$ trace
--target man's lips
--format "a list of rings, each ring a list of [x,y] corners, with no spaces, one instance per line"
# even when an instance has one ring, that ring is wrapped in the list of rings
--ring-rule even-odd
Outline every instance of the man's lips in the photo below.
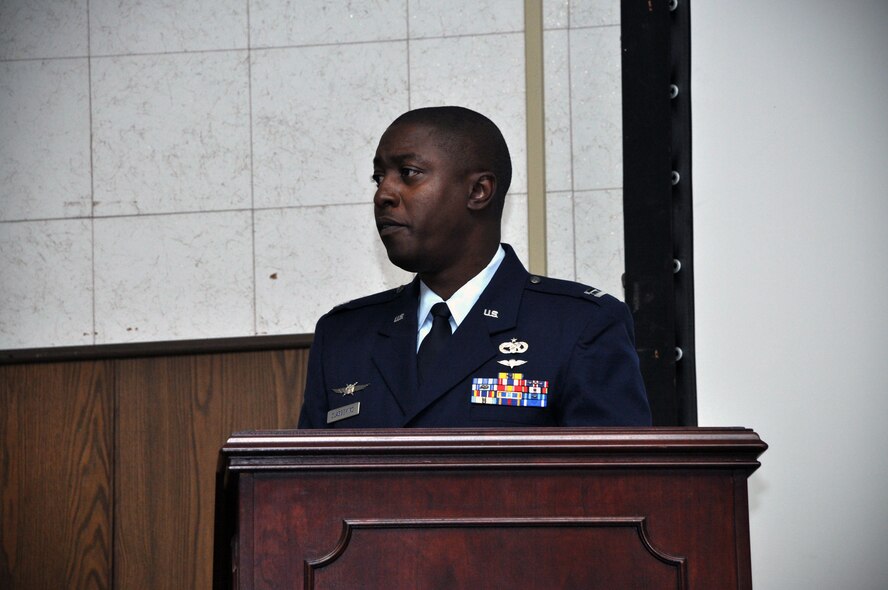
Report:
[[[383,236],[399,230],[407,225],[391,218],[378,218],[376,221],[377,228],[381,236]]]

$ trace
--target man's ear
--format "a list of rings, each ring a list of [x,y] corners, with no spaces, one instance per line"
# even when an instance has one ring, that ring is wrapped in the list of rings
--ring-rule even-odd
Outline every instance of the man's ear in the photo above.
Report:
[[[489,207],[496,191],[496,176],[491,172],[482,172],[474,175],[473,182],[467,205],[470,210],[479,211]]]

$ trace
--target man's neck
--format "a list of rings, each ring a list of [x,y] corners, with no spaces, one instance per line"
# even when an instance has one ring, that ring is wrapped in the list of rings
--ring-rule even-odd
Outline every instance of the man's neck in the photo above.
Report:
[[[487,266],[467,282],[448,298],[446,302],[451,314],[450,318],[451,328],[455,332],[470,313],[481,296],[490,284],[505,259],[506,251],[503,247],[499,247]],[[420,280],[419,289],[419,304],[417,308],[417,348],[424,337],[432,327],[433,319],[430,314],[432,307],[441,300],[439,295],[431,291],[431,289]]]
[[[466,257],[460,264],[437,273],[419,273],[420,278],[425,285],[446,301],[458,290],[487,266],[493,258],[500,246],[498,241],[483,251]]]

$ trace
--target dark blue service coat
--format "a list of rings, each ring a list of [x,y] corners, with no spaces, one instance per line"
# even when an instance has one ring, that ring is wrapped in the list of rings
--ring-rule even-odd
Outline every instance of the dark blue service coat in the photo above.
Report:
[[[631,314],[623,303],[595,289],[577,283],[529,275],[510,247],[504,244],[507,255],[486,289],[451,338],[447,350],[438,360],[430,378],[417,384],[416,355],[418,277],[409,285],[353,301],[337,307],[319,320],[311,350],[305,397],[299,421],[299,428],[327,428],[577,426],[650,426],[651,418],[635,349]],[[546,386],[545,400],[545,406],[473,404],[473,381],[479,377],[487,383],[505,376],[512,383]]]

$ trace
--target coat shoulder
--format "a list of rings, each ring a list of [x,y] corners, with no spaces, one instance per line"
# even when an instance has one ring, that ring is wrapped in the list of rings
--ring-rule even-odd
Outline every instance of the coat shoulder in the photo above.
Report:
[[[330,316],[339,314],[344,312],[377,306],[386,304],[397,298],[409,285],[401,285],[401,286],[391,289],[345,302],[336,306],[329,311],[326,315]]]
[[[526,290],[542,294],[560,297],[566,297],[584,301],[605,309],[622,306],[624,304],[614,297],[599,289],[588,285],[572,281],[547,277],[539,275],[529,275]]]

